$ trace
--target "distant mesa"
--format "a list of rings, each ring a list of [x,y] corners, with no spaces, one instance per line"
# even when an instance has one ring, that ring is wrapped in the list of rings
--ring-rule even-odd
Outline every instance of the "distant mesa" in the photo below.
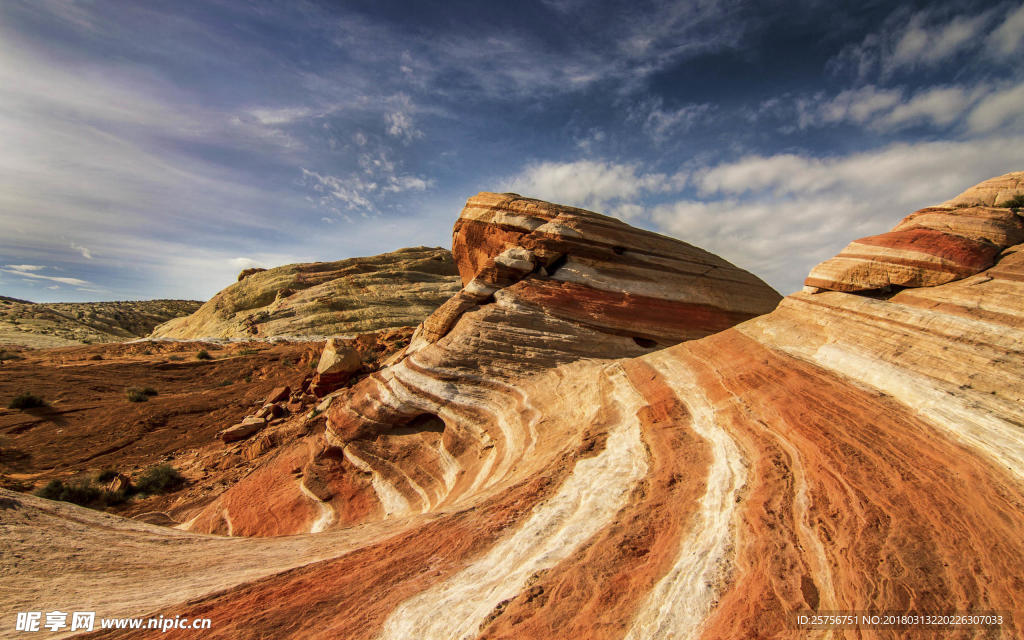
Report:
[[[173,318],[190,314],[200,307],[201,302],[185,300],[120,301],[75,303],[37,303],[0,296],[0,344],[18,345],[35,348],[61,347],[93,343],[115,342],[145,337],[157,326]]]
[[[441,248],[414,247],[374,256],[353,258],[332,262],[300,263],[267,269],[251,268],[240,272],[237,282],[220,291],[191,315],[169,321],[153,330],[152,337],[182,339],[223,338],[317,337],[355,334],[403,326],[415,326],[459,289],[458,275],[450,252]]]

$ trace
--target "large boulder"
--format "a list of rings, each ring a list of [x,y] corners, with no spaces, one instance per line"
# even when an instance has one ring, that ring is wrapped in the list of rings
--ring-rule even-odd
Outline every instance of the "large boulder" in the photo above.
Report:
[[[318,397],[322,397],[336,390],[345,384],[362,366],[362,359],[358,350],[347,341],[332,338],[327,340],[319,360],[316,374],[309,388],[312,393]]]

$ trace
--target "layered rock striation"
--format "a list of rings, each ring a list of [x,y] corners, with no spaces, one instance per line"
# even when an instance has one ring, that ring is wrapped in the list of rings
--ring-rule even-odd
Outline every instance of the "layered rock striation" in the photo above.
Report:
[[[245,522],[246,499],[274,505],[262,518],[306,523],[323,534],[247,540],[255,565],[223,566],[214,586],[203,567],[177,569],[182,591],[146,601],[165,616],[210,617],[212,630],[178,632],[182,637],[423,638],[622,638],[905,637],[910,630],[867,628],[810,632],[797,626],[799,612],[1000,613],[1000,627],[942,630],[952,637],[1018,637],[1024,618],[1024,344],[1024,244],[997,251],[990,266],[951,282],[864,294],[837,290],[796,293],[765,314],[721,331],[658,348],[636,343],[613,316],[537,303],[532,291],[561,281],[606,282],[604,274],[625,272],[614,259],[643,249],[613,239],[608,259],[558,275],[575,257],[547,262],[545,238],[506,218],[533,205],[489,193],[471,200],[455,233],[464,302],[439,308],[396,362],[332,399],[325,446],[303,441],[307,451],[285,450],[248,489],[217,505],[223,517]],[[306,540],[323,540],[317,561],[304,564],[263,561]],[[132,533],[134,554],[159,560],[164,541]],[[716,259],[708,274],[728,273],[719,286],[756,285]],[[78,531],[83,521],[48,519],[47,549],[61,530]],[[18,595],[47,608],[55,596],[38,588]],[[573,231],[606,220],[570,210]],[[634,329],[656,343],[667,330],[663,324],[645,334],[639,311]],[[695,254],[682,251],[658,260],[675,268]],[[14,578],[31,585],[37,574],[19,564]],[[207,536],[183,541],[202,551],[215,546]],[[16,542],[16,557],[34,557],[32,543]],[[11,540],[33,540],[34,530],[25,524]],[[108,542],[121,535],[109,528],[89,535]],[[317,479],[288,485],[277,472]],[[305,486],[304,504],[288,496],[296,484]],[[104,600],[115,610],[119,599],[107,588]],[[27,503],[13,512],[30,515],[40,508]],[[113,560],[113,572],[139,559]]]
[[[239,281],[222,290],[191,315],[162,324],[153,331],[152,337],[186,339],[207,338],[308,337],[356,334],[403,326],[415,326],[460,288],[457,272],[450,253],[442,248],[415,247],[369,257],[354,258],[333,262],[295,264],[263,270],[249,269],[240,274]]]
[[[1024,241],[1024,220],[1010,204],[1014,196],[1024,189],[1024,172],[1016,172],[987,181],[970,189],[942,205],[923,209],[908,216],[890,232],[856,240],[841,251],[839,255],[816,266],[805,281],[807,287],[849,292],[889,291],[894,288],[934,286],[971,276],[992,266],[1002,251]]]

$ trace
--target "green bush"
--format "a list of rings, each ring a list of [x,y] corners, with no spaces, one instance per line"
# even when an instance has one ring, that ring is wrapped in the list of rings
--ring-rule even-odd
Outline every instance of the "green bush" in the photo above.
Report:
[[[160,464],[147,469],[134,483],[137,490],[142,493],[152,494],[172,491],[182,486],[185,482],[184,477],[170,465],[166,464]]]
[[[1017,194],[1012,198],[998,205],[998,206],[1006,208],[1010,208],[1016,210],[1024,208],[1024,194]]]
[[[126,392],[127,400],[130,402],[136,402],[136,403],[148,401],[149,397],[139,389],[127,389]]]
[[[100,483],[108,483],[114,479],[118,474],[117,470],[111,469],[105,469],[100,471],[97,475],[96,481]]]
[[[79,480],[67,483],[54,479],[49,482],[46,486],[36,492],[37,496],[52,500],[70,502],[81,506],[100,509],[107,506],[120,504],[126,501],[129,496],[128,492],[124,491],[112,492],[104,490],[92,485],[88,480]]]
[[[24,409],[42,407],[46,405],[46,403],[44,399],[28,392],[24,392],[19,394],[9,403],[8,408],[15,409]]]
[[[213,358],[206,349],[201,349],[196,355],[196,359],[201,360],[210,360]]]

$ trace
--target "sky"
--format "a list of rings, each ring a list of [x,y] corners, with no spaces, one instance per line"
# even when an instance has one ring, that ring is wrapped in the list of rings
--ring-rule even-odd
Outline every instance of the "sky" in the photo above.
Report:
[[[411,245],[450,246],[452,225],[468,197],[480,191],[507,191],[598,211],[702,247],[760,276],[784,294],[797,290],[810,268],[858,237],[886,231],[911,211],[946,200],[983,179],[1024,168],[1024,6],[1019,2],[878,2],[674,0],[494,2],[464,1],[271,1],[3,0],[0,4],[0,294],[40,302],[166,298],[208,299],[245,268],[371,255]]]

